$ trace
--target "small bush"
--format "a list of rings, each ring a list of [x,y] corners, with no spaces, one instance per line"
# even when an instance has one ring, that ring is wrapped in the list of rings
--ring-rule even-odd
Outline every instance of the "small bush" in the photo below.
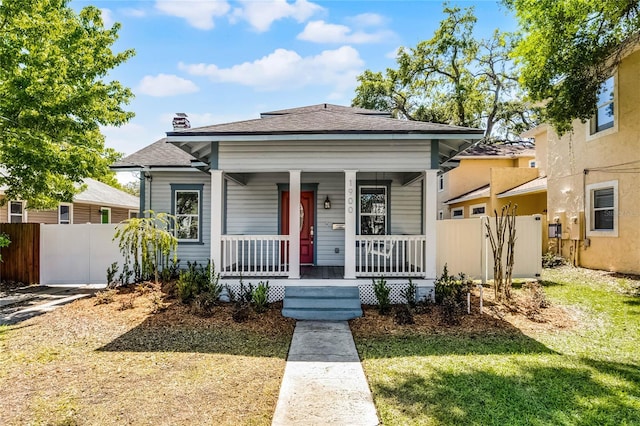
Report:
[[[457,277],[448,274],[447,264],[445,264],[442,275],[435,280],[435,302],[443,306],[444,321],[448,324],[457,324],[459,321],[459,315],[465,312],[466,298],[466,294],[470,292],[472,285],[472,281],[466,278],[465,274],[461,273]]]
[[[195,296],[192,303],[192,312],[197,315],[204,317],[211,316],[214,308],[217,305],[218,301],[217,297],[208,292],[204,292]]]
[[[406,304],[411,308],[415,308],[417,302],[416,300],[417,290],[417,286],[413,283],[411,279],[409,279],[409,282],[406,288],[402,289],[400,293],[402,297],[406,300]]]
[[[162,268],[160,272],[160,279],[162,283],[166,283],[170,281],[178,278],[180,270],[179,271],[180,260],[178,259],[171,258],[168,265]]]
[[[116,294],[117,294],[117,290],[113,289],[107,289],[107,290],[96,292],[95,297],[94,305],[108,304],[113,302]]]
[[[130,293],[127,297],[123,298],[120,303],[119,310],[123,311],[124,310],[133,309],[136,296],[136,294],[134,293]]]
[[[150,300],[152,308],[152,313],[158,313],[164,311],[168,306],[168,304],[164,302],[164,301],[160,293],[156,292],[152,292]]]
[[[0,233],[0,248],[8,247],[11,242],[11,241],[6,233]],[[2,262],[2,258],[0,255],[0,262]]]
[[[548,250],[542,257],[542,268],[554,268],[562,266],[566,264],[566,260],[562,257]]]
[[[117,262],[113,262],[107,269],[106,273],[107,275],[107,288],[112,288],[117,287],[117,283],[115,279],[116,274],[118,273],[119,267]]]
[[[546,297],[543,286],[537,281],[533,281],[523,284],[522,288],[525,294],[524,307],[526,316],[531,320],[539,322],[543,321],[541,317],[541,310],[549,307],[550,303]]]
[[[252,292],[252,303],[255,311],[259,313],[265,312],[268,308],[269,289],[269,285],[268,280],[266,283],[261,281],[258,285]]]
[[[197,289],[196,283],[191,275],[188,271],[182,271],[176,283],[176,294],[182,303],[188,303],[196,293]]]
[[[415,323],[412,312],[408,305],[409,304],[403,304],[395,307],[394,312],[394,320],[397,324],[402,325],[409,325]]]
[[[374,293],[376,297],[377,301],[378,310],[380,314],[385,315],[389,314],[391,309],[391,305],[390,294],[391,288],[387,284],[385,278],[381,278],[378,280],[373,280],[373,285]]]

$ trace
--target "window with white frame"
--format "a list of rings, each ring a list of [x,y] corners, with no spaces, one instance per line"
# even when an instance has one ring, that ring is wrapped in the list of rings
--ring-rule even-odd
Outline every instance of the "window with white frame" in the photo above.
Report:
[[[486,214],[486,202],[481,204],[472,205],[469,207],[470,211],[470,216],[473,217],[481,216]]]
[[[176,190],[174,193],[174,200],[176,224],[175,231],[176,238],[181,241],[199,241],[200,235],[200,190]]]
[[[387,235],[387,217],[388,207],[387,186],[363,185],[359,187],[359,225],[360,235]]]
[[[9,223],[23,223],[26,221],[25,217],[25,213],[24,202],[20,201],[9,201],[8,210],[9,215],[8,220]]]
[[[536,161],[534,160],[530,160],[529,163],[529,167],[531,168],[535,168],[536,166]]]
[[[73,219],[72,217],[73,213],[73,209],[72,204],[66,203],[61,203],[58,207],[58,224],[71,224]]]
[[[587,212],[587,236],[618,236],[618,181],[609,181],[600,183],[587,185],[586,190]]]
[[[464,218],[464,208],[462,207],[458,208],[455,208],[451,210],[451,215],[453,219],[460,219]]]
[[[111,222],[111,209],[106,207],[101,207],[100,210],[100,223],[103,224],[110,224]]]
[[[600,86],[597,96],[597,110],[595,115],[591,121],[591,135],[613,127],[615,118],[614,115],[614,77],[612,76],[605,80]]]
[[[439,175],[438,178],[438,192],[442,192],[444,189],[444,175]]]
[[[129,210],[128,214],[128,218],[130,219],[134,218],[138,218],[139,216],[139,212],[136,210]]]

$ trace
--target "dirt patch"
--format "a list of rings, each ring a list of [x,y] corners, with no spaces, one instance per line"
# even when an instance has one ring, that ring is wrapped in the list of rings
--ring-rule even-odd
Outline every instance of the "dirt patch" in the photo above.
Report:
[[[4,424],[270,424],[277,399],[295,321],[282,317],[279,304],[262,314],[251,313],[250,321],[239,324],[232,321],[230,304],[215,307],[210,317],[204,318],[191,314],[190,307],[164,296],[154,285],[117,290],[109,303],[96,304],[97,297],[78,300],[54,311],[0,331],[0,386],[3,390],[0,406]]]
[[[418,308],[414,314],[414,324],[402,325],[397,324],[393,315],[380,315],[375,306],[363,305],[364,316],[351,321],[350,325],[353,332],[361,337],[387,335],[418,334],[490,334],[515,332],[519,331],[525,333],[546,331],[569,330],[576,326],[575,314],[560,306],[551,304],[547,307],[540,309],[534,316],[530,311],[530,304],[529,295],[522,290],[514,290],[513,301],[508,304],[495,304],[492,289],[483,289],[483,312],[480,314],[479,305],[480,300],[478,289],[474,289],[471,298],[471,314],[464,313],[459,316],[460,323],[455,325],[446,324],[444,311],[441,306],[431,305],[424,308]]]

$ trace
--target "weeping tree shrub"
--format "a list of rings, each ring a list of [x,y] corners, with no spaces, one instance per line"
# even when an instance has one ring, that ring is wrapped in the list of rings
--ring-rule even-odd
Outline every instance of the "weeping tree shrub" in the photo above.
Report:
[[[500,302],[511,299],[512,278],[514,262],[516,235],[516,217],[517,205],[512,205],[509,203],[501,208],[500,216],[494,209],[495,221],[495,227],[492,228],[490,219],[485,224],[488,236],[491,245],[494,262],[494,288],[495,300]]]
[[[159,213],[149,210],[149,217],[133,218],[124,221],[122,226],[118,227],[113,240],[119,240],[119,248],[124,257],[124,267],[128,268],[131,264],[135,282],[154,277],[156,285],[159,281],[160,272],[165,268],[170,267],[177,262],[177,239],[171,232],[171,226],[175,219],[174,216],[164,213]]]

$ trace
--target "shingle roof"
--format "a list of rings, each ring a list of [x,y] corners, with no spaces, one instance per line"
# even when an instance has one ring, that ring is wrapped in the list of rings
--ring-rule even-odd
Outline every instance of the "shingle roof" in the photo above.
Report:
[[[470,147],[456,155],[453,159],[458,159],[463,158],[468,159],[474,157],[506,157],[510,158],[519,157],[535,157],[535,146],[527,142],[522,143],[490,144],[477,144]]]
[[[76,195],[73,200],[74,202],[83,203],[98,204],[108,206],[114,206],[135,209],[139,209],[139,198],[125,192],[112,187],[108,185],[90,178],[85,178],[84,182],[86,189],[82,192]]]
[[[339,109],[311,109],[303,112],[289,113],[263,118],[167,132],[167,136],[206,135],[274,135],[297,134],[483,134],[482,130],[478,129],[434,123],[420,122],[355,113],[346,113],[349,107],[343,107]]]
[[[481,187],[468,192],[457,197],[449,200],[443,204],[454,204],[459,203],[465,201],[473,200],[482,198],[486,198],[490,196],[490,183]]]
[[[155,166],[176,167],[190,167],[191,163],[195,158],[173,144],[167,142],[167,138],[163,138],[147,146],[132,154],[123,158],[110,167],[119,169]]]
[[[497,195],[498,198],[503,198],[513,196],[530,194],[534,193],[545,192],[547,189],[547,176],[543,177],[539,177],[530,181],[503,192]]]
[[[356,107],[349,107],[325,103],[314,105],[280,110],[260,113],[262,118],[281,115],[301,113],[316,111],[321,110],[326,110],[340,113],[357,114],[386,117],[390,118],[391,114],[390,112],[374,110]]]

